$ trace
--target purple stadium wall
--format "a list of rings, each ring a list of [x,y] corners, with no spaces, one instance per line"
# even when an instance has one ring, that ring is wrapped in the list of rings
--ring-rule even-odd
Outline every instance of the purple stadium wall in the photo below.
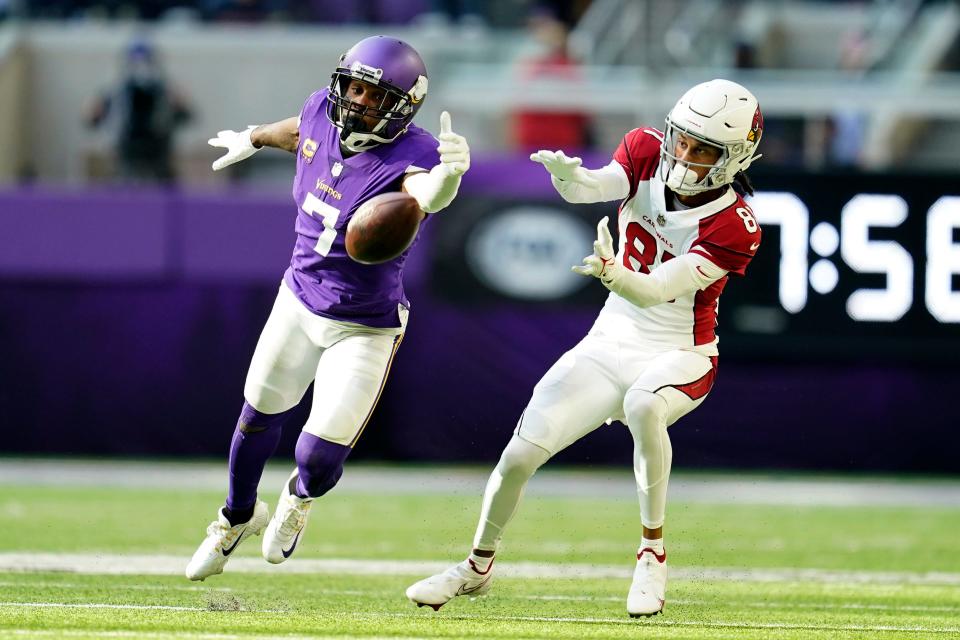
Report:
[[[245,370],[292,249],[294,205],[285,199],[243,194],[186,194],[175,192],[75,192],[22,188],[0,193],[0,412],[5,422],[0,453],[196,456],[225,456],[240,404]],[[671,429],[677,466],[958,472],[955,452],[960,446],[952,394],[960,385],[958,370],[938,362],[851,357],[825,360],[757,353],[748,336],[738,335],[721,355],[717,385],[705,404]],[[413,305],[409,329],[379,406],[354,456],[390,460],[495,461],[535,383],[551,363],[587,331],[603,299],[596,287],[556,301],[524,302],[489,295],[457,298],[437,275],[452,253],[443,243],[459,211],[448,211],[430,225],[407,265],[406,284]],[[628,463],[632,446],[625,427],[605,426],[558,457],[565,462]],[[478,165],[476,186],[465,185],[462,201],[508,190],[513,200],[553,200],[541,177],[514,172],[506,186],[484,172]],[[297,433],[286,433],[280,452],[290,453]],[[748,287],[750,278],[731,287]]]

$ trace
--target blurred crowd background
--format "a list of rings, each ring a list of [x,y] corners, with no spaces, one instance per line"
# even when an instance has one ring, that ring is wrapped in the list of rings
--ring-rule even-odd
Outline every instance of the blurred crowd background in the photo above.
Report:
[[[610,152],[624,131],[639,124],[659,123],[681,89],[706,76],[723,75],[739,80],[762,96],[767,125],[763,165],[819,170],[828,167],[957,171],[954,150],[960,140],[959,13],[956,3],[915,0],[835,1],[739,0],[455,1],[406,0],[366,2],[264,0],[152,1],[0,1],[0,80],[4,87],[1,113],[5,144],[0,180],[84,183],[145,172],[137,163],[138,147],[160,147],[154,178],[204,183],[219,178],[199,170],[213,153],[204,145],[210,131],[296,112],[309,91],[328,83],[329,68],[346,47],[368,33],[387,31],[410,40],[425,56],[431,75],[431,97],[420,119],[430,123],[442,108],[451,109],[478,154],[546,147]]]
[[[544,173],[524,159],[531,149],[550,148],[584,156],[587,167],[605,164],[626,130],[643,125],[661,126],[667,111],[688,86],[718,76],[741,82],[757,94],[766,119],[760,161],[751,172],[762,197],[753,204],[765,227],[765,245],[744,281],[731,283],[720,315],[721,365],[716,397],[674,428],[678,465],[956,472],[957,411],[949,400],[960,380],[954,365],[960,356],[960,199],[960,8],[955,2],[915,0],[487,0],[203,0],[0,0],[0,395],[0,414],[17,418],[18,427],[0,451],[140,455],[218,455],[226,452],[248,361],[293,244],[292,158],[270,150],[218,174],[208,167],[218,154],[205,143],[217,131],[295,116],[308,94],[327,84],[339,55],[362,37],[383,32],[407,40],[421,52],[430,73],[430,91],[416,123],[437,133],[440,110],[452,112],[454,129],[468,138],[475,160],[456,205],[426,230],[407,271],[415,318],[379,411],[356,455],[387,459],[487,460],[500,450],[538,377],[590,326],[604,293],[570,278],[567,269],[589,249],[590,227],[613,206],[569,208],[554,194]],[[610,429],[565,454],[570,462],[628,463],[626,429]]]

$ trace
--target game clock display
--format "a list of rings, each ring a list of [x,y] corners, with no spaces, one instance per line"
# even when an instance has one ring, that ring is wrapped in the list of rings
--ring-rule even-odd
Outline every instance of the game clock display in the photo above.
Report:
[[[832,174],[757,178],[762,188],[749,202],[763,230],[763,245],[748,270],[748,281],[727,285],[720,314],[720,326],[744,334],[789,334],[792,340],[802,339],[814,353],[827,346],[834,353],[911,353],[922,358],[945,359],[960,357],[960,185],[947,178]]]

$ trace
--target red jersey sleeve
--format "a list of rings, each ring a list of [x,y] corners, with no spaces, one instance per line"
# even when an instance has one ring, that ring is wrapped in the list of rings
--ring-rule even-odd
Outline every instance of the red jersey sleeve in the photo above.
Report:
[[[649,180],[654,174],[659,163],[660,147],[664,136],[659,130],[649,127],[634,129],[627,133],[614,153],[613,157],[624,169],[629,179],[630,185],[630,198],[636,193],[639,182]]]
[[[760,246],[762,232],[751,209],[742,199],[738,198],[734,204],[715,215],[700,221],[699,234],[689,251],[704,256],[718,266],[734,275],[743,276],[747,266]]]

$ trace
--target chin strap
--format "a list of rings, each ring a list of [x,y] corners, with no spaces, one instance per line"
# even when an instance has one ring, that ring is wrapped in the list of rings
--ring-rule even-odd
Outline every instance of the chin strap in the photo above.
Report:
[[[688,167],[678,162],[675,162],[667,177],[665,184],[670,190],[683,195],[692,195],[692,193],[686,193],[685,187],[694,187],[698,182],[698,178],[696,173]]]

